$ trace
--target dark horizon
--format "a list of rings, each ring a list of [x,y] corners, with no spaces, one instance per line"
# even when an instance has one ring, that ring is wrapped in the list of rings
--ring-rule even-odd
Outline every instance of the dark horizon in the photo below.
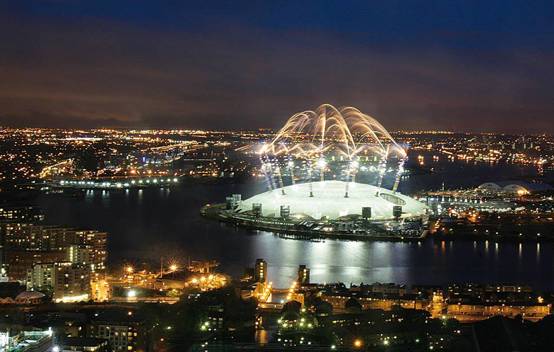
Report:
[[[553,133],[554,101],[550,93],[554,70],[550,63],[554,57],[554,4],[549,2],[497,1],[481,4],[477,2],[388,2],[384,4],[368,4],[356,1],[346,2],[208,2],[188,4],[161,4],[145,1],[93,2],[51,0],[0,3],[0,126],[21,127],[93,128],[106,127],[141,128],[177,128],[222,130],[278,128],[294,113],[315,108],[325,102],[340,106],[354,106],[377,119],[389,130],[446,130],[463,132]]]

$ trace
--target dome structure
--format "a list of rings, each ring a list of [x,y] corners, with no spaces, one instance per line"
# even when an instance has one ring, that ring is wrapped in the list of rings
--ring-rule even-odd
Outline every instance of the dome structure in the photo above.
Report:
[[[478,188],[478,190],[486,192],[500,192],[502,189],[503,188],[496,183],[492,182],[482,183]]]
[[[35,291],[24,291],[22,292],[16,296],[15,301],[16,303],[25,304],[36,304],[40,303],[44,300],[45,296],[43,293]]]
[[[261,215],[268,217],[280,217],[281,206],[288,207],[291,216],[302,217],[307,217],[317,220],[324,218],[331,220],[353,215],[362,215],[362,208],[371,208],[371,220],[385,220],[394,218],[393,210],[395,206],[400,206],[402,211],[401,218],[410,218],[424,216],[427,211],[426,205],[412,198],[390,190],[366,184],[350,182],[350,191],[349,196],[345,197],[345,181],[328,180],[330,181],[315,182],[311,185],[306,183],[284,186],[284,193],[279,189],[265,192],[242,201],[238,208],[239,212],[248,212],[258,205],[261,205]],[[311,190],[313,196],[309,195]]]
[[[529,194],[530,192],[527,188],[519,184],[510,184],[503,187],[503,191],[507,193],[521,195]]]
[[[428,209],[426,205],[412,198],[397,192],[407,157],[406,149],[408,145],[399,145],[387,130],[374,118],[353,107],[336,108],[328,104],[323,104],[314,110],[304,111],[293,115],[270,141],[238,148],[252,155],[258,155],[260,160],[259,176],[263,176],[266,182],[267,191],[243,200],[241,194],[234,194],[226,197],[226,202],[213,207],[209,205],[203,208],[202,213],[236,225],[295,235],[325,237],[334,236],[347,238],[376,239],[388,238],[398,240],[421,238],[428,223]],[[390,190],[382,185],[392,185]]]
[[[520,196],[538,192],[543,192],[552,191],[553,187],[547,184],[541,183],[531,183],[523,181],[503,181],[499,182],[489,182],[481,184],[476,190],[486,193],[514,195]]]
[[[35,291],[24,291],[17,295],[16,300],[24,300],[41,299],[45,297],[45,296],[43,293]]]

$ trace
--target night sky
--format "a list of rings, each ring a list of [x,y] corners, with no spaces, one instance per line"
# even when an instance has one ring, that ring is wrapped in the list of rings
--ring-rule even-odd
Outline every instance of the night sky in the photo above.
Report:
[[[554,1],[313,1],[142,1],[138,0],[84,1],[0,1],[0,126],[78,127],[142,127],[236,129],[280,126],[292,113],[313,108],[326,102],[339,106],[355,106],[378,119],[389,129],[446,129],[461,131],[554,132]]]

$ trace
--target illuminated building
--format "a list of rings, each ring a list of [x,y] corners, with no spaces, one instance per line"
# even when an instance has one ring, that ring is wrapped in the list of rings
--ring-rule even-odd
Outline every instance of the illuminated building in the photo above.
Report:
[[[17,282],[0,282],[0,305],[36,305],[41,304],[45,302],[45,295],[39,292],[25,291],[25,286],[21,285]]]
[[[44,220],[44,216],[36,207],[30,206],[21,206],[17,207],[11,206],[4,206],[0,208],[0,222],[31,222],[40,221]]]
[[[68,248],[68,260],[73,263],[90,264],[91,264],[91,247],[85,246],[74,245],[70,245]]]
[[[27,283],[27,289],[45,292],[49,292],[53,291],[54,284],[55,280],[55,266],[53,263],[49,263],[45,264],[40,263],[34,265],[31,270],[29,270],[26,283]]]
[[[396,295],[392,295],[386,296],[378,294],[369,294],[357,296],[355,298],[350,294],[325,294],[321,296],[323,300],[329,303],[333,306],[333,311],[347,311],[347,302],[354,300],[360,305],[363,310],[372,309],[379,309],[389,311],[395,307],[399,306],[403,308],[423,310],[429,308],[429,300],[425,298],[421,298],[410,295],[404,295],[400,296]]]
[[[289,207],[290,217],[301,217],[305,219],[318,220],[322,218],[333,220],[354,215],[361,216],[364,207],[371,207],[371,220],[394,220],[394,206],[401,206],[401,218],[417,218],[426,216],[427,207],[422,203],[404,195],[370,185],[358,183],[350,183],[350,194],[348,198],[344,197],[345,181],[325,181],[321,182],[314,182],[312,186],[312,196],[310,196],[310,184],[298,184],[284,187],[285,195],[278,190],[264,192],[242,201],[238,210],[243,213],[253,210],[255,204],[261,204],[261,215],[268,217],[278,217],[282,206]]]
[[[543,297],[533,294],[529,288],[524,286],[500,285],[454,284],[445,290],[439,287],[421,286],[413,286],[410,290],[403,285],[385,284],[374,283],[376,284],[354,286],[347,288],[343,285],[324,285],[320,298],[332,305],[333,311],[346,312],[350,303],[355,302],[364,310],[377,309],[388,311],[398,307],[428,311],[435,318],[452,318],[462,322],[473,322],[487,319],[498,315],[511,318],[519,316],[526,320],[537,321],[549,315],[551,310],[551,305],[545,301]],[[305,290],[311,290],[306,285]]]
[[[32,269],[34,264],[39,263],[46,263],[63,262],[67,260],[66,253],[62,251],[35,251],[11,250],[6,253],[6,262],[8,271],[8,275],[10,279],[24,282],[27,278],[27,274],[28,270]]]
[[[53,351],[55,347],[53,343],[52,332],[51,330],[24,330],[13,332],[9,331],[0,331],[0,351],[5,352],[22,352],[26,351],[33,352],[48,352]]]
[[[522,302],[501,303],[498,302],[494,303],[464,303],[448,304],[447,309],[447,316],[456,319],[461,322],[465,323],[475,321],[484,320],[496,316],[502,316],[512,318],[520,316],[527,320],[534,321],[539,321],[550,314],[551,306],[547,304],[535,302],[534,303]]]
[[[300,285],[307,284],[311,283],[310,282],[310,269],[305,266],[307,265],[300,265],[298,269],[298,278],[297,280]]]
[[[38,225],[26,223],[14,222],[16,223],[0,223],[0,234],[4,247],[4,262],[7,266],[8,276],[15,280],[25,280],[27,271],[36,263],[41,263],[72,261],[87,264],[93,273],[104,273],[107,254],[106,246],[107,234],[103,232]]]
[[[185,287],[193,287],[198,289],[202,291],[206,291],[220,288],[226,286],[230,282],[229,278],[223,275],[215,273],[217,274],[210,274],[195,276],[191,278],[185,283]]]
[[[254,273],[254,281],[259,282],[263,283],[267,282],[267,263],[265,260],[261,259],[257,259],[255,264]]]
[[[108,341],[112,351],[134,351],[139,349],[143,344],[145,331],[143,325],[142,320],[131,312],[107,311],[96,314],[88,325],[87,330],[87,336],[93,338],[104,339]]]
[[[126,189],[135,188],[158,187],[165,187],[177,185],[179,184],[179,177],[170,177],[156,176],[158,177],[128,178],[96,179],[91,180],[87,179],[75,179],[55,180],[48,182],[51,187],[69,188],[82,189]]]
[[[510,182],[488,182],[480,185],[475,191],[490,195],[520,196],[527,195],[533,193],[549,191],[553,190],[552,186],[542,183],[531,183],[519,181],[514,181]]]
[[[305,111],[292,115],[270,142],[251,146],[251,150],[260,157],[260,172],[264,175],[268,190],[244,200],[238,195],[227,197],[226,203],[203,208],[202,214],[240,225],[261,229],[327,236],[335,234],[351,234],[359,236],[387,236],[399,238],[421,236],[428,219],[428,209],[426,205],[397,191],[407,155],[405,149],[401,147],[378,121],[354,108],[348,107],[338,109],[326,103],[313,111]],[[393,184],[390,189],[383,188],[384,178],[392,178]]]
[[[56,268],[53,295],[54,300],[66,302],[73,301],[84,301],[89,300],[91,296],[90,275],[90,269],[87,265],[68,263],[59,263]]]
[[[65,337],[61,343],[62,351],[75,352],[79,351],[88,352],[109,352],[109,344],[107,340],[103,339],[96,338],[74,337]]]
[[[101,302],[108,301],[111,297],[111,288],[107,280],[101,279],[92,279],[90,285],[91,283],[91,299],[97,302]]]
[[[25,291],[20,293],[20,294],[16,296],[15,301],[16,304],[31,305],[36,305],[43,304],[45,301],[45,295],[39,292]]]
[[[28,273],[27,284],[28,289],[42,292],[51,293],[54,300],[62,302],[79,301],[85,301],[89,300],[91,295],[90,276],[90,269],[87,265],[79,264],[74,264],[70,262],[63,262],[59,263],[36,263]]]

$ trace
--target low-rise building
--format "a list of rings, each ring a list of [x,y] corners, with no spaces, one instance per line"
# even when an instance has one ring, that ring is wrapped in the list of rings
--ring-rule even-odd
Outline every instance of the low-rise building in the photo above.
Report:
[[[90,337],[107,340],[112,351],[116,352],[121,351],[135,351],[144,345],[144,327],[141,319],[135,316],[133,312],[111,311],[104,312],[95,314],[88,326],[87,336]]]
[[[518,316],[531,321],[538,321],[550,314],[551,305],[535,303],[535,304],[525,302],[527,303],[495,304],[485,304],[481,303],[473,304],[468,303],[462,304],[449,304],[447,307],[447,317],[456,319],[461,322],[469,322],[483,320],[496,316],[501,316],[511,318]]]
[[[51,330],[40,330],[27,329],[23,330],[12,330],[0,331],[0,351],[5,352],[49,352],[53,350],[54,345],[52,335],[53,335]]]
[[[76,337],[70,337],[62,340],[61,347],[61,352],[106,352],[110,351],[109,342],[105,339],[92,338]]]

